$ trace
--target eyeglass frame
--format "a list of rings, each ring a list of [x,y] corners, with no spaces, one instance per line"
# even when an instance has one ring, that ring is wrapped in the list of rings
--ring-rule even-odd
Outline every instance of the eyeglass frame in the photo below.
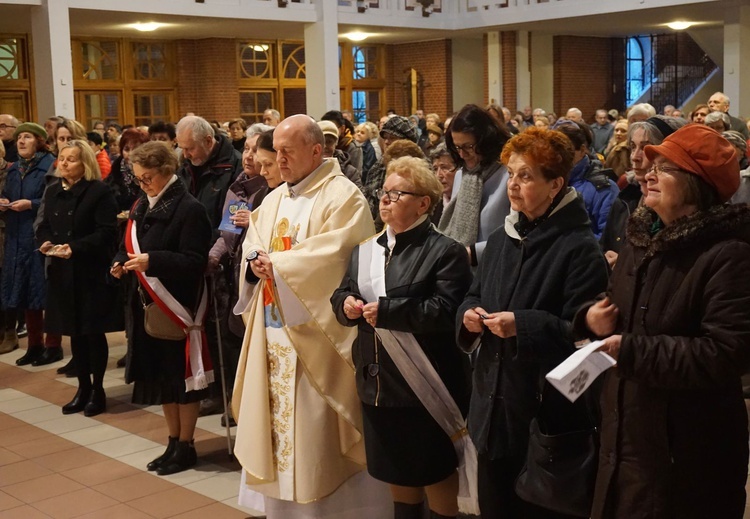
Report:
[[[131,176],[139,185],[140,186],[148,186],[152,184],[153,178],[151,177],[146,177],[145,174],[143,178],[138,178],[135,174],[131,174]]]
[[[436,173],[439,171],[443,171],[451,173],[456,171],[458,168],[458,166],[454,165],[451,167],[445,166],[447,165],[437,164],[438,165],[433,165],[433,168]]]
[[[383,198],[383,196],[387,195],[390,202],[393,203],[397,203],[402,195],[411,195],[417,197],[426,196],[428,195],[422,195],[412,192],[405,191],[399,190],[390,190],[386,191],[385,189],[381,188],[375,192],[375,194],[379,200]],[[393,199],[391,193],[396,193],[396,200]]]
[[[10,128],[16,129],[17,127],[18,126],[3,124],[5,123],[0,123],[0,130],[4,130]]]
[[[468,144],[464,144],[460,146],[458,146],[454,142],[453,147],[456,152],[457,153],[461,152],[468,153],[475,153],[478,143]]]
[[[664,168],[662,165],[652,164],[647,173],[653,173],[658,178],[660,174],[666,174],[671,176],[675,172],[685,172],[684,170],[678,167],[672,167]]]

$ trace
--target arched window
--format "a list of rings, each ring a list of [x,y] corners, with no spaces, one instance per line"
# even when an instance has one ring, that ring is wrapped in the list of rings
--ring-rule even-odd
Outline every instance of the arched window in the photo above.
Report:
[[[626,103],[629,105],[635,102],[650,85],[650,80],[647,70],[649,64],[648,59],[650,55],[650,42],[648,38],[636,37],[629,37],[626,41]],[[643,47],[645,42],[648,48]]]

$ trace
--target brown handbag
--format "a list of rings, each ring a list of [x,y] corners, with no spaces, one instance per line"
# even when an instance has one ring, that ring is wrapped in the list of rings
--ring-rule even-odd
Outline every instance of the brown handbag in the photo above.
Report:
[[[172,321],[156,303],[146,303],[145,295],[140,285],[138,289],[143,307],[144,311],[144,329],[149,336],[160,339],[173,341],[184,340],[187,335],[185,329],[179,326]]]

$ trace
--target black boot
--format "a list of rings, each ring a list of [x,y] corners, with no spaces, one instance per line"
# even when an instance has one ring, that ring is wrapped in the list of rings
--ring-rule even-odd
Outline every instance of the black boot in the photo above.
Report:
[[[457,516],[446,516],[438,513],[434,511],[430,510],[430,519],[456,519]]]
[[[28,346],[27,351],[23,356],[16,360],[16,365],[21,366],[30,364],[38,358],[41,357],[45,349],[43,345],[37,345],[33,346]]]
[[[165,461],[171,457],[175,450],[178,442],[178,437],[171,437],[170,435],[167,447],[164,453],[160,456],[153,460],[147,464],[147,471],[156,471]]]
[[[77,413],[84,410],[89,400],[92,391],[90,386],[79,386],[77,393],[70,402],[62,407],[62,414],[70,414]]]
[[[63,366],[57,369],[56,372],[59,374],[66,374],[74,370],[75,368],[75,361],[73,357],[71,357],[71,359]]]
[[[89,417],[95,416],[102,413],[106,410],[106,395],[103,388],[99,387],[100,388],[94,388],[91,392],[90,397],[84,408],[84,416]]]
[[[63,356],[63,352],[62,347],[59,346],[55,347],[45,347],[43,353],[37,358],[32,361],[32,366],[41,366],[46,365],[62,360]]]
[[[156,473],[161,476],[165,475],[169,475],[184,471],[197,464],[197,455],[192,441],[178,441],[174,451],[170,457],[166,460],[156,469]]]
[[[423,519],[423,513],[424,503],[410,504],[398,502],[394,502],[394,519]]]

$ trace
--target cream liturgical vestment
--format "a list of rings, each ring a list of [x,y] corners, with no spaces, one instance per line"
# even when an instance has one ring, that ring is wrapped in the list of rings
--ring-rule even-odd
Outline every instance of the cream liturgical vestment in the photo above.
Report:
[[[294,517],[379,518],[393,513],[388,488],[366,475],[360,404],[356,390],[351,349],[357,330],[339,325],[328,301],[343,277],[353,248],[375,232],[366,200],[353,183],[344,176],[335,160],[328,160],[294,187],[283,184],[266,197],[258,210],[254,211],[243,247],[243,259],[256,249],[269,252],[275,280],[260,281],[256,286],[243,282],[239,303],[247,328],[243,343],[232,400],[232,409],[238,423],[235,453],[243,468],[243,491],[251,490],[264,496],[267,517]],[[240,279],[244,280],[248,262],[243,261]],[[382,513],[369,507],[382,507]]]

